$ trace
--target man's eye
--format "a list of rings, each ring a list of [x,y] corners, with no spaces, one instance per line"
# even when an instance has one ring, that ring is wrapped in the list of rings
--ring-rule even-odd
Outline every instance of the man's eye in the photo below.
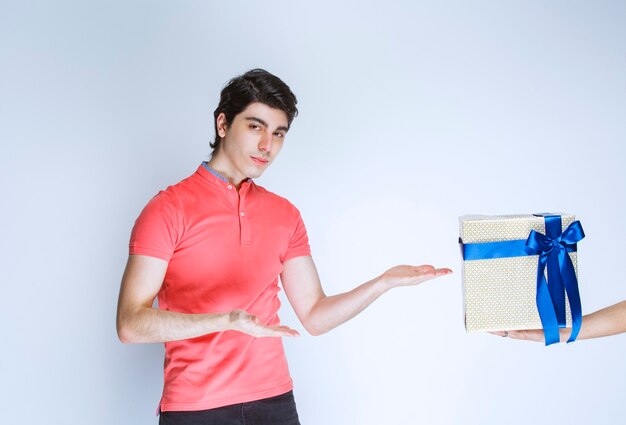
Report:
[[[285,134],[284,136],[284,133],[279,132],[275,132],[274,135],[275,137],[280,138],[284,138]]]
[[[259,130],[260,128],[261,127],[257,124],[250,124],[249,128],[255,130]]]

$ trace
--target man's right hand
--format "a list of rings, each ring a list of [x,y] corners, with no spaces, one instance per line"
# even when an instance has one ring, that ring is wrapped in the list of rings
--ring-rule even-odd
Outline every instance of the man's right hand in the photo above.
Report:
[[[130,255],[121,286],[118,304],[117,329],[120,340],[126,343],[150,343],[174,341],[197,337],[211,333],[232,330],[238,331],[257,337],[270,337],[299,336],[298,332],[285,326],[268,326],[261,324],[256,317],[242,310],[235,310],[230,312],[199,314],[191,314],[162,310],[152,307],[155,298],[162,284],[168,264],[165,260],[141,255]]]
[[[296,337],[300,335],[297,331],[286,326],[279,325],[277,326],[268,326],[260,323],[257,317],[243,310],[232,310],[229,315],[230,323],[230,329],[245,333],[255,337]]]

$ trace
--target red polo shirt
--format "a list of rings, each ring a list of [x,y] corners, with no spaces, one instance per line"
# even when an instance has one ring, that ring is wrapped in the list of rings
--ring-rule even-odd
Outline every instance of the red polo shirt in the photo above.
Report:
[[[157,194],[147,205],[137,219],[130,238],[130,253],[160,258],[169,262],[165,277],[158,295],[159,309],[188,313],[219,313],[242,309],[257,316],[260,322],[270,325],[279,325],[277,312],[280,306],[278,280],[284,262],[291,258],[310,255],[307,233],[298,210],[288,201],[258,186],[250,180],[243,182],[239,191],[201,165],[193,175]],[[165,343],[164,390],[160,405],[160,410],[201,410],[275,396],[291,390],[292,386],[281,338],[257,338],[235,331],[225,331],[185,340]]]

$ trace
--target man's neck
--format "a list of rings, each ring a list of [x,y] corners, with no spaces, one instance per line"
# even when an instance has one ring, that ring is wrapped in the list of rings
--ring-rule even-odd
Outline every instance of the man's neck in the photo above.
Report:
[[[221,163],[217,158],[211,158],[207,163],[209,167],[218,173],[218,177],[222,177],[238,189],[240,188],[242,184],[248,178],[242,177],[233,177],[233,173],[228,172],[229,167]]]

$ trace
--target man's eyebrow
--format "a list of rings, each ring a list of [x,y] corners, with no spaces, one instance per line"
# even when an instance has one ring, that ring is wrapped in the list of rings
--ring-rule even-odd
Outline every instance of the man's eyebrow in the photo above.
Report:
[[[257,117],[251,116],[249,117],[245,117],[245,119],[249,121],[253,121],[258,123],[264,126],[264,127],[268,127],[268,123],[263,120]],[[283,126],[281,126],[277,128],[276,131],[283,131],[287,132],[289,129],[290,128]]]

